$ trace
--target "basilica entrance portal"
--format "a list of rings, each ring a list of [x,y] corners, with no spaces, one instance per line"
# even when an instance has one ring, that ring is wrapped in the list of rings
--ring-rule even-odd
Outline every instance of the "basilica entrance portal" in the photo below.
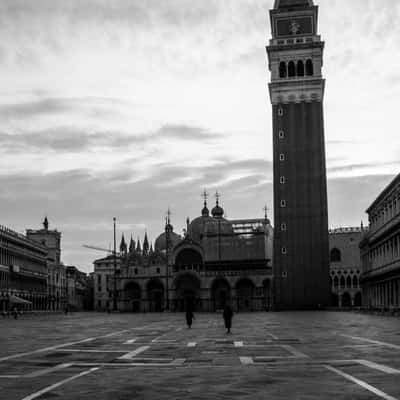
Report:
[[[151,279],[147,285],[147,293],[149,305],[149,311],[154,312],[159,312],[163,311],[164,305],[164,287],[161,281],[157,279]]]
[[[176,297],[174,301],[174,307],[175,311],[183,312],[189,309],[196,311],[197,308],[200,301],[200,281],[198,277],[193,274],[188,273],[181,275],[177,278],[175,283],[176,291]]]
[[[141,296],[141,289],[138,283],[135,282],[131,282],[126,285],[124,290],[125,304],[125,310],[127,311],[136,312],[140,312]]]
[[[230,303],[231,297],[231,292],[229,284],[226,280],[222,278],[217,278],[213,283],[211,291],[212,293],[212,302],[214,311],[224,309],[225,306]]]

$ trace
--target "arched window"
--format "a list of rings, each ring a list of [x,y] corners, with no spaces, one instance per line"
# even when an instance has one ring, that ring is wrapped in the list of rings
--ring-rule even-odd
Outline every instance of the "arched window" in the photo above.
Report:
[[[341,253],[339,249],[335,248],[333,248],[330,253],[330,261],[333,262],[340,262],[341,260]]]
[[[281,62],[279,68],[279,72],[280,78],[286,78],[287,76],[287,67],[285,62]]]
[[[351,288],[352,286],[352,280],[350,276],[347,276],[346,283],[347,288]]]
[[[339,288],[339,280],[338,276],[335,276],[334,279],[334,288]]]
[[[340,281],[340,288],[345,288],[345,280],[344,276],[341,276]]]
[[[311,59],[308,59],[306,62],[306,74],[307,76],[311,76],[315,74],[314,73],[313,63]]]
[[[302,60],[299,60],[297,64],[297,76],[302,77],[304,76],[304,64]]]
[[[358,288],[359,284],[358,283],[358,278],[355,274],[353,277],[353,288]]]
[[[290,77],[294,77],[296,76],[296,72],[295,63],[292,61],[290,61],[288,65],[288,76]]]

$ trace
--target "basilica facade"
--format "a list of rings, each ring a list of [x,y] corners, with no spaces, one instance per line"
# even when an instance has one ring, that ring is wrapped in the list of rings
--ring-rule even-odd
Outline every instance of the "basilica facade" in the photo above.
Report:
[[[142,246],[131,238],[129,245],[123,237],[121,242],[118,269],[116,274],[118,297],[118,310],[128,312],[138,312],[183,311],[190,308],[196,311],[216,311],[224,308],[229,303],[235,311],[254,311],[269,310],[272,305],[272,249],[273,229],[267,216],[259,219],[231,220],[224,218],[224,211],[217,200],[215,207],[210,212],[205,201],[200,216],[191,221],[188,219],[184,237],[175,233],[169,217],[167,217],[164,230],[154,242],[154,247],[150,245],[146,235]],[[108,280],[109,292],[112,292],[113,269],[109,268],[110,276]],[[98,266],[102,265],[103,260],[96,261]],[[111,267],[112,262],[108,260]]]

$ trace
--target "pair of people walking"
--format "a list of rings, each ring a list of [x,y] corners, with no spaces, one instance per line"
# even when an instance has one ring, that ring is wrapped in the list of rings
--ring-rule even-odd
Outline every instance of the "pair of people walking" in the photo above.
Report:
[[[230,306],[226,305],[224,308],[223,314],[223,318],[225,326],[227,330],[227,334],[231,334],[233,312]],[[194,314],[191,308],[188,308],[185,314],[186,320],[187,325],[189,329],[191,329],[194,318],[195,320]]]

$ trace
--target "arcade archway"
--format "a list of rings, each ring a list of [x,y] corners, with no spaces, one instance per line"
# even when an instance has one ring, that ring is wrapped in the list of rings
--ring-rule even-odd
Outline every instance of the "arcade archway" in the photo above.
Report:
[[[141,296],[141,289],[138,283],[134,282],[130,282],[125,285],[124,291],[125,303],[125,309],[128,311],[136,312],[140,312]]]
[[[237,307],[238,311],[250,311],[254,308],[253,306],[253,302],[255,287],[254,283],[248,278],[245,278],[238,281],[236,285],[236,293]]]
[[[176,311],[180,311],[182,312],[188,309],[195,311],[200,301],[200,279],[196,275],[189,273],[185,273],[176,278],[175,287],[176,297],[174,301],[174,307]]]
[[[345,292],[342,296],[342,307],[349,308],[352,306],[351,297],[349,293],[347,292]]]
[[[149,312],[159,312],[163,311],[164,305],[164,286],[160,280],[156,279],[151,279],[147,285],[147,294],[149,305]]]
[[[226,305],[230,303],[231,295],[231,290],[228,282],[223,278],[218,278],[214,280],[211,288],[212,302],[214,310],[223,310]]]

